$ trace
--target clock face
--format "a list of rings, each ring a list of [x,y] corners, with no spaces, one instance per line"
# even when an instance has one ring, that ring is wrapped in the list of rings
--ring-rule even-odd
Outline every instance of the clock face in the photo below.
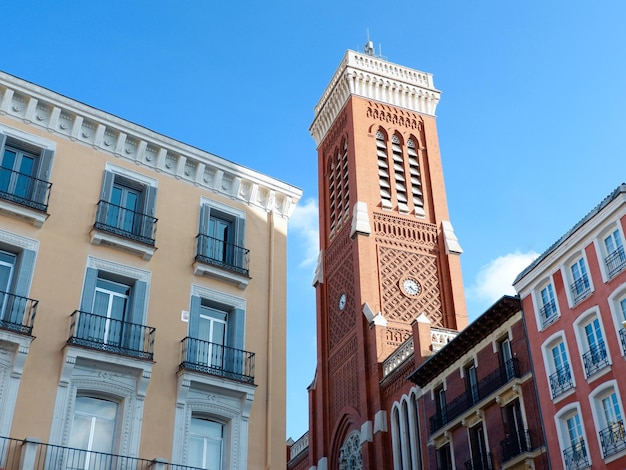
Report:
[[[414,296],[418,295],[421,291],[421,287],[419,283],[416,279],[410,277],[405,279],[401,282],[401,286],[405,294],[410,296]]]
[[[338,303],[338,307],[340,311],[343,311],[345,307],[346,303],[346,294],[344,293],[342,293],[339,299]]]

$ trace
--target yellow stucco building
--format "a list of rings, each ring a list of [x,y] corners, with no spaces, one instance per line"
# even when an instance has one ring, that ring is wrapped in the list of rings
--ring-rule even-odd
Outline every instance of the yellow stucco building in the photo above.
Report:
[[[285,467],[286,323],[286,240],[288,219],[302,193],[295,187],[15,77],[0,72],[0,460],[0,468],[73,469],[182,469],[187,468],[260,469]]]

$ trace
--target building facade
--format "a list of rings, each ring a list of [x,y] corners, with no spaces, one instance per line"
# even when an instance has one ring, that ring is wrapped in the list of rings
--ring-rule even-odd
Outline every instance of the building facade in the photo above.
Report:
[[[626,185],[622,184],[518,276],[514,284],[522,301],[552,468],[578,469],[587,468],[622,469],[626,467],[626,433],[624,429],[624,406],[623,397],[626,392],[626,329],[626,257],[623,246],[626,220]]]
[[[185,468],[262,469],[284,467],[286,310],[286,239],[288,219],[302,193],[297,188],[15,77],[0,72],[0,388],[1,468]]]
[[[548,460],[529,353],[529,348],[523,322],[520,299],[504,296],[438,352],[423,363],[409,377],[418,387],[416,393],[420,414],[418,438],[411,442],[400,424],[407,419],[400,408],[392,416],[392,425],[400,438],[395,440],[394,455],[399,455],[407,463],[414,453],[423,465],[396,465],[393,469],[432,469],[443,470],[548,469]],[[425,337],[417,333],[414,338]]]
[[[310,420],[308,456],[310,466],[319,469],[393,468],[389,415],[412,388],[405,375],[413,368],[412,323],[422,314],[434,330],[453,332],[466,326],[467,322],[460,266],[460,247],[449,220],[434,114],[441,93],[434,87],[432,75],[389,62],[375,55],[369,42],[362,53],[348,50],[317,105],[311,131],[317,145],[318,155],[320,254],[315,280],[317,311],[317,367],[314,380],[310,387]]]

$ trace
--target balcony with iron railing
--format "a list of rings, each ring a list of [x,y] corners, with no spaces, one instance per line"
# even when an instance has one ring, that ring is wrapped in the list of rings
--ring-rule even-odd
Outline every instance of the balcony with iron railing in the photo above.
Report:
[[[445,404],[443,408],[430,417],[430,430],[431,434],[435,432],[480,402],[493,394],[503,386],[515,378],[521,378],[521,376],[518,358],[512,358],[500,367],[489,374],[477,383],[476,387],[467,390],[451,401]]]
[[[151,460],[109,453],[100,452],[43,443],[35,439],[14,439],[6,437],[0,437],[0,470],[7,470],[156,470],[200,470],[199,467],[175,464],[170,463],[160,458],[156,458]]]
[[[31,335],[38,305],[38,301],[6,292],[0,292],[0,329],[7,330],[16,333],[27,335]]]
[[[586,275],[580,278],[574,282],[570,284],[570,288],[573,298],[573,303],[576,304],[583,300],[591,293],[591,289],[589,281]]]
[[[254,384],[254,378],[255,354],[250,352],[233,348],[219,344],[197,339],[190,337],[186,337],[181,342],[181,362],[179,366],[179,370],[188,370],[231,379],[247,383]]]
[[[105,200],[99,200],[97,207],[96,222],[95,220],[94,229],[109,233],[124,238],[151,246],[155,246],[155,236],[157,219],[150,215],[128,209],[118,205],[113,204]]]
[[[502,455],[502,462],[503,464],[526,452],[531,452],[533,449],[530,432],[525,429],[506,436],[503,440],[500,441],[500,447]]]
[[[70,315],[70,332],[68,344],[76,345],[100,351],[146,360],[153,360],[153,355],[155,328],[147,326],[114,319],[92,313],[76,310]]]
[[[620,247],[605,258],[605,262],[607,269],[610,279],[623,270],[626,266],[626,254],[623,248],[624,247]]]
[[[47,181],[38,179],[30,175],[18,172],[8,168],[0,167],[0,199],[1,199],[33,209],[45,213],[48,207],[49,197],[52,184]]]
[[[555,300],[551,300],[543,305],[540,310],[540,316],[543,329],[558,319],[558,313]]]
[[[591,347],[589,351],[582,355],[583,362],[587,378],[600,370],[609,365],[609,359],[604,341],[600,341],[595,345]]]
[[[565,463],[565,470],[580,470],[589,467],[590,465],[588,458],[586,447],[584,440],[581,438],[577,443],[563,451],[563,455]]]
[[[608,457],[626,449],[626,433],[623,420],[619,420],[610,424],[605,428],[599,431],[599,435],[601,444],[602,451],[604,458]]]
[[[200,233],[196,236],[197,242],[196,261],[214,266],[245,276],[249,276],[249,250],[244,247],[239,246],[224,240]]]
[[[492,458],[491,453],[487,452],[474,457],[464,463],[465,470],[493,470],[494,468],[493,462]]]
[[[625,353],[626,355],[626,328],[621,328],[619,331],[619,335],[622,346],[622,349]]]
[[[566,365],[557,369],[554,373],[549,376],[549,380],[552,394],[552,398],[555,398],[573,387],[573,381],[570,368]]]

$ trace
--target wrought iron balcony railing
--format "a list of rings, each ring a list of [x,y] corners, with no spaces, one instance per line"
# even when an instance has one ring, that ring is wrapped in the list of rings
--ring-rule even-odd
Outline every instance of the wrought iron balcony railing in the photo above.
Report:
[[[140,359],[153,360],[155,328],[113,319],[83,311],[77,310],[70,315],[70,334],[68,343],[102,351],[123,355]]]
[[[533,450],[530,433],[528,430],[524,429],[507,436],[506,438],[500,441],[500,446],[502,454],[502,463],[506,462],[526,452],[529,452]]]
[[[615,422],[611,423],[605,428],[599,431],[599,436],[600,438],[602,451],[605,458],[626,449],[626,433],[623,420],[620,420]]]
[[[626,267],[626,254],[624,251],[623,247],[620,247],[605,258],[605,262],[608,272],[609,278],[614,276],[621,271]]]
[[[573,387],[573,382],[571,372],[569,366],[565,366],[558,369],[554,373],[550,375],[549,380],[553,399]]]
[[[626,353],[626,330],[625,328],[621,328],[619,331],[619,334],[622,346],[623,351]]]
[[[155,245],[155,236],[157,219],[149,215],[134,211],[111,203],[105,200],[100,200],[98,204],[95,224],[93,228],[106,232],[151,246]]]
[[[563,454],[565,462],[565,470],[578,470],[583,469],[589,467],[589,462],[585,443],[582,437],[579,442],[568,448],[563,451]]]
[[[468,470],[494,470],[491,453],[487,452],[488,453],[481,454],[464,463],[465,469]]]
[[[558,314],[555,301],[552,300],[542,306],[540,310],[540,315],[543,328],[554,322],[558,318]]]
[[[247,276],[249,275],[249,250],[223,240],[203,234],[197,234],[197,245],[196,260],[203,263],[209,264]]]
[[[182,349],[182,360],[179,368],[228,378],[248,383],[254,383],[254,376],[255,354],[250,352],[229,347],[219,344],[201,340],[190,337],[186,337],[181,341]]]
[[[476,387],[467,390],[451,401],[445,404],[445,407],[430,417],[430,426],[431,434],[435,432],[470,408],[477,403],[492,394],[512,379],[521,377],[519,362],[518,358],[512,358],[500,367],[486,376],[478,382]]]
[[[582,356],[587,378],[589,377],[599,370],[610,364],[605,344],[602,340],[595,345],[591,347],[589,351]]]
[[[31,335],[38,305],[38,301],[24,297],[9,293],[0,291],[0,328],[2,329],[27,335]]]
[[[588,296],[590,294],[591,290],[589,281],[586,275],[585,275],[571,284],[570,289],[573,296],[573,300],[574,304],[578,303]]]
[[[4,167],[0,167],[0,198],[24,206],[43,212],[47,212],[50,192],[52,184],[44,180],[41,180],[26,174],[20,173]]]

